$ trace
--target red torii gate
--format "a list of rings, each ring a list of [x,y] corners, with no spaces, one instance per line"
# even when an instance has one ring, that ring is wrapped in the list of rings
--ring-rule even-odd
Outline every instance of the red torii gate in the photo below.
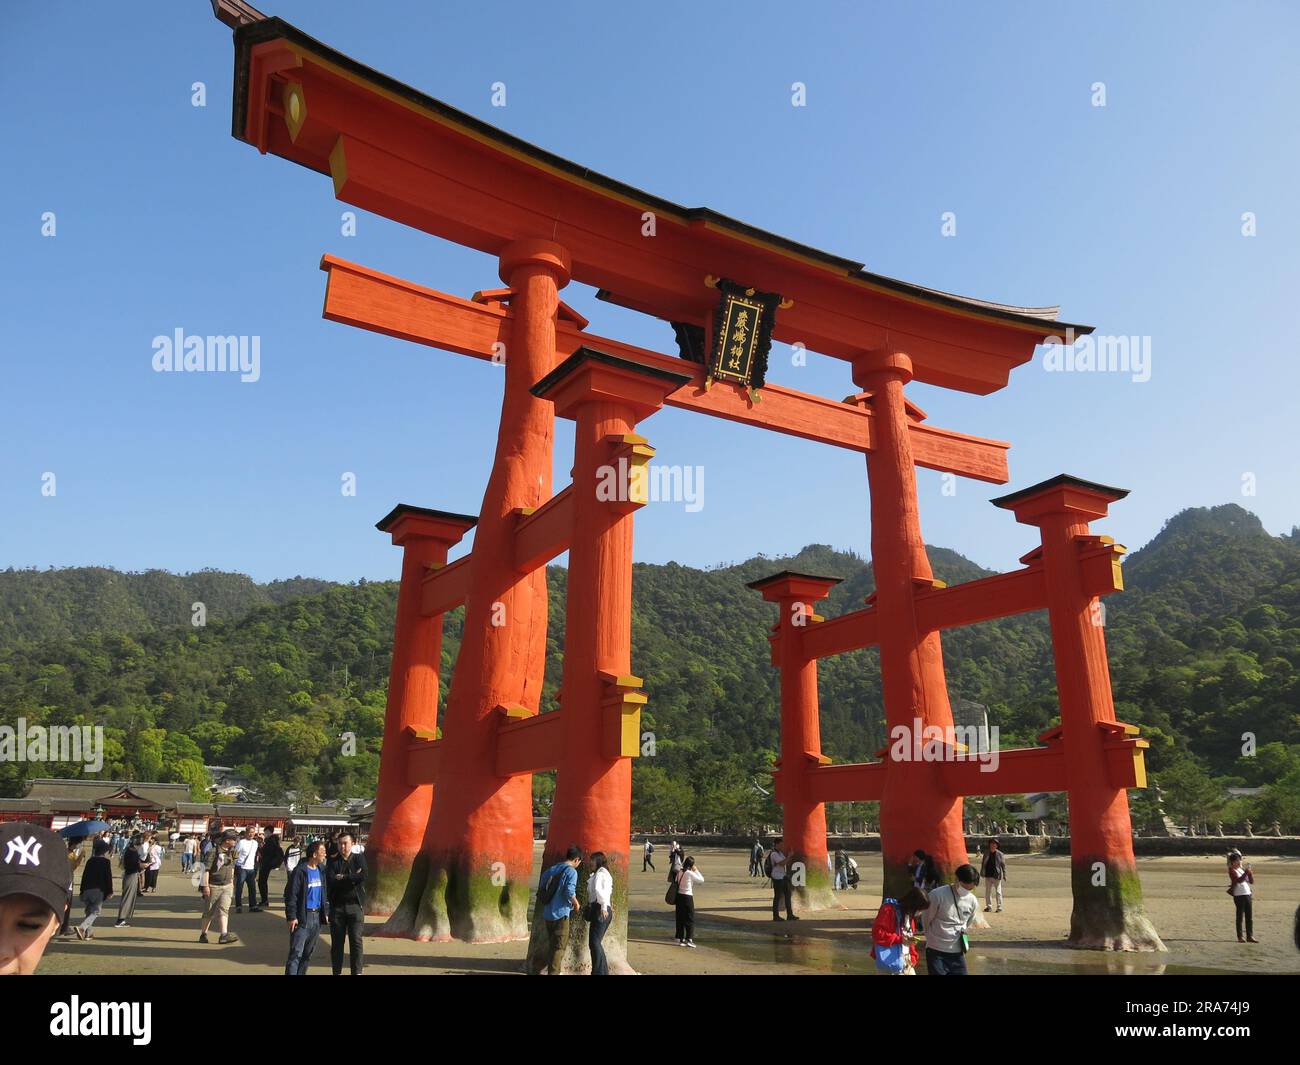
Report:
[[[505,364],[497,457],[478,519],[404,506],[379,523],[405,549],[380,787],[370,849],[373,908],[389,915],[385,934],[484,941],[526,936],[532,853],[530,773],[559,768],[545,861],[557,860],[570,842],[611,856],[618,920],[605,939],[614,965],[624,958],[631,769],[645,696],[630,664],[631,515],[642,500],[597,500],[594,471],[620,459],[643,466],[654,453],[635,426],[664,403],[866,453],[880,632],[856,614],[777,639],[783,682],[783,750],[780,784],[804,825],[801,854],[810,872],[825,868],[819,788],[881,794],[887,884],[897,883],[906,853],[924,846],[947,872],[966,858],[958,798],[972,782],[937,767],[822,767],[815,719],[815,658],[833,651],[835,637],[881,645],[887,719],[951,726],[938,629],[978,618],[969,591],[936,592],[918,527],[914,465],[1005,483],[1007,444],[937,429],[902,394],[910,378],[981,395],[999,389],[1040,342],[1089,328],[1056,321],[1056,308],[1014,308],[940,293],[866,272],[863,267],[700,209],[683,209],[555,157],[384,76],[235,0],[215,0],[218,15],[235,27],[234,136],[331,177],[338,199],[496,256],[504,287],[463,300],[327,256],[326,318]],[[849,362],[860,392],[844,404],[768,384],[759,393],[708,380],[702,365],[586,333],[586,321],[558,298],[570,278],[596,286],[611,301],[711,334],[717,277],[731,277],[783,297],[773,336]],[[1100,630],[1067,636],[1080,598],[1105,591],[1073,555],[1086,533],[1087,482],[1076,483],[1051,514],[1013,496],[1020,520],[1043,520],[1041,576],[1001,578],[1011,590],[991,617],[1050,604],[1062,687],[1065,780],[1052,771],[1053,748],[1020,759],[1074,794],[1096,764],[1092,741],[1072,742],[1088,714],[1105,727],[1111,719]],[[1098,800],[1077,802],[1098,814],[1096,846],[1075,856],[1077,942],[1157,946],[1141,912],[1122,780],[1110,779]],[[562,711],[538,715],[546,641],[545,563],[567,549],[570,567]],[[441,730],[436,732],[441,616],[463,602],[466,626]],[[550,481],[554,412],[577,421],[573,486],[553,496]],[[789,606],[816,598],[816,578],[763,589]],[[1097,742],[1137,764],[1141,747],[1110,730]],[[476,523],[474,552],[446,566],[447,549]],[[1104,887],[1087,889],[1081,859],[1095,855]],[[585,942],[573,936],[571,960],[585,964]],[[1024,779],[1007,771],[998,787]]]

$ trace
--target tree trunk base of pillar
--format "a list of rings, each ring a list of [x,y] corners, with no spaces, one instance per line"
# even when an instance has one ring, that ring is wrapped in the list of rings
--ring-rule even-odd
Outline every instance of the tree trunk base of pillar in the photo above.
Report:
[[[390,917],[400,906],[411,881],[416,875],[415,870],[419,869],[418,879],[422,882],[426,873],[423,863],[423,856],[418,853],[410,855],[388,853],[372,856],[367,853],[366,916]]]
[[[1102,859],[1075,864],[1072,875],[1074,905],[1067,945],[1076,949],[1106,950],[1140,952],[1164,952],[1166,948],[1143,910],[1140,880],[1135,870],[1118,868]]]
[[[486,872],[471,873],[458,863],[431,861],[430,870],[419,892],[408,891],[403,903],[386,924],[380,935],[404,935],[408,938],[430,941],[457,940],[474,943],[510,942],[528,938],[526,914],[529,890],[525,880],[499,881],[499,874]],[[413,907],[407,905],[415,894],[419,902]]]
[[[830,883],[822,884],[793,889],[792,893],[796,912],[812,912],[835,909],[846,909],[845,905],[839,901]]]

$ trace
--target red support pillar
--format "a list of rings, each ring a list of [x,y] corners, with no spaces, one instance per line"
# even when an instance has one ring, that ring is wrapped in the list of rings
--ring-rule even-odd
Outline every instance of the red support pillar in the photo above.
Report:
[[[448,552],[476,522],[477,518],[400,504],[375,526],[391,535],[393,544],[403,548],[402,564],[375,813],[367,847],[367,913],[388,916],[399,905],[418,861],[421,867],[416,879],[423,881],[421,845],[426,830],[433,797],[433,785],[410,786],[407,774],[407,747],[413,732],[436,733],[444,615],[421,614],[421,589],[428,570],[446,565]]]
[[[576,420],[573,474],[573,528],[569,557],[561,709],[564,739],[542,868],[562,860],[567,847],[575,844],[583,850],[584,865],[579,872],[579,901],[586,905],[587,855],[603,850],[614,880],[614,918],[602,941],[612,970],[626,970],[627,888],[630,838],[631,758],[639,755],[641,680],[631,675],[631,638],[633,514],[646,499],[641,471],[654,452],[633,431],[637,422],[657,410],[666,396],[688,381],[687,375],[652,369],[582,347],[535,387],[534,393],[554,402],[557,414]],[[571,918],[563,972],[590,972],[586,926],[576,912]],[[534,973],[545,966],[547,939],[539,905],[534,916],[528,963]]]
[[[918,719],[922,729],[937,725],[947,737],[952,725],[939,632],[921,632],[917,625],[913,602],[916,589],[933,587],[933,578],[920,529],[914,462],[908,430],[909,412],[902,388],[912,377],[912,363],[906,354],[882,350],[866,353],[853,361],[853,380],[868,393],[860,398],[875,414],[873,446],[867,457],[870,496],[872,568],[876,584],[875,604],[880,620],[880,655],[885,716],[890,739],[900,735],[912,738]],[[915,849],[923,849],[933,857],[941,878],[948,879],[955,868],[968,860],[962,824],[962,800],[945,792],[938,763],[909,760],[890,760],[880,807],[885,896],[899,897],[911,881],[905,865]]]
[[[1135,864],[1127,791],[1114,780],[1104,745],[1116,724],[1099,600],[1083,591],[1079,552],[1092,546],[1088,522],[1107,516],[1109,504],[1125,497],[1127,492],[1063,475],[992,502],[1014,511],[1017,521],[1040,528],[1057,682],[1068,791],[1073,899],[1069,946],[1124,950],[1165,950],[1143,908],[1141,887]]]
[[[505,385],[496,454],[475,534],[463,637],[446,709],[440,775],[425,843],[430,868],[414,914],[403,904],[385,927],[385,934],[437,940],[501,941],[526,937],[533,848],[531,774],[498,777],[495,766],[496,731],[503,707],[538,711],[543,682],[547,620],[546,568],[523,574],[516,570],[514,550],[518,508],[536,508],[551,497],[554,416],[551,404],[531,395],[530,388],[554,368],[558,290],[570,279],[568,252],[548,241],[528,240],[509,244],[500,255],[500,276],[511,289],[512,329],[504,360]]]
[[[801,909],[814,910],[836,905],[828,863],[825,805],[809,798],[809,771],[830,761],[821,753],[816,661],[803,651],[801,636],[808,626],[821,620],[813,613],[813,604],[825,598],[840,579],[784,572],[747,584],[779,607],[779,618],[772,637],[773,659],[781,673],[781,759],[774,777],[776,797],[782,808],[784,852],[793,859],[792,885]]]

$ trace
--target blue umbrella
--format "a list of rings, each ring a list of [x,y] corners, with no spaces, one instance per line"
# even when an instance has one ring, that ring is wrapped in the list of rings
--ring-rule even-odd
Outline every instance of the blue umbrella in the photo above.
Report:
[[[100,820],[83,820],[59,830],[58,835],[70,839],[82,838],[111,829],[109,824]]]

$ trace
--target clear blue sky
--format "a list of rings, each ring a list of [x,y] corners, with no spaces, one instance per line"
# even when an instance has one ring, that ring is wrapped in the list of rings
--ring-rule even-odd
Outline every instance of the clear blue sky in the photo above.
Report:
[[[1012,441],[1010,489],[1065,471],[1133,490],[1100,529],[1137,548],[1180,508],[1238,501],[1279,533],[1300,521],[1296,428],[1300,65],[1294,59],[1300,8],[1288,3],[750,4],[745,22],[724,22],[703,5],[658,3],[640,18],[612,4],[337,3],[265,0],[261,6],[356,59],[559,154],[682,204],[706,206],[915,283],[1013,304],[1053,304],[1104,333],[1151,337],[1152,377],[1045,373],[1039,356],[991,398],[911,389],[936,425]],[[232,40],[202,0],[111,4],[8,2],[0,44],[0,398],[0,564],[239,569],[263,580],[301,574],[344,580],[397,576],[399,553],[371,526],[398,501],[476,513],[491,462],[501,377],[493,366],[322,321],[323,251],[462,295],[497,283],[493,260],[362,213],[356,237],[343,237],[330,181],[231,139]],[[670,409],[643,426],[664,463],[705,467],[705,507],[652,504],[637,517],[637,558],[706,565],[823,542],[868,553],[867,489],[862,457]],[[924,470],[919,484],[925,537],[993,568],[1010,568],[1034,538],[986,500],[1008,489],[962,480],[953,498]],[[153,372],[151,339],[174,332],[261,335],[261,381]],[[564,293],[600,333],[672,352],[668,325],[603,305],[575,284]],[[838,399],[854,390],[844,363],[815,356],[801,370],[777,347],[771,380]],[[750,158],[715,151],[717,112],[743,108],[762,128],[762,153]],[[572,433],[559,423],[556,485],[566,482]],[[807,83],[807,107],[790,106],[794,81]],[[207,84],[207,107],[190,106],[193,82]],[[358,475],[355,499],[339,492],[345,470]],[[44,211],[56,212],[57,237],[41,237]],[[957,237],[940,235],[944,211],[957,214]],[[490,106],[495,81],[507,84],[507,107]],[[1240,235],[1245,211],[1256,213],[1258,236]],[[41,495],[43,473],[57,475],[57,496]],[[1107,107],[1092,107],[1093,83],[1104,82]],[[1254,474],[1257,494],[1243,497],[1242,475]]]

